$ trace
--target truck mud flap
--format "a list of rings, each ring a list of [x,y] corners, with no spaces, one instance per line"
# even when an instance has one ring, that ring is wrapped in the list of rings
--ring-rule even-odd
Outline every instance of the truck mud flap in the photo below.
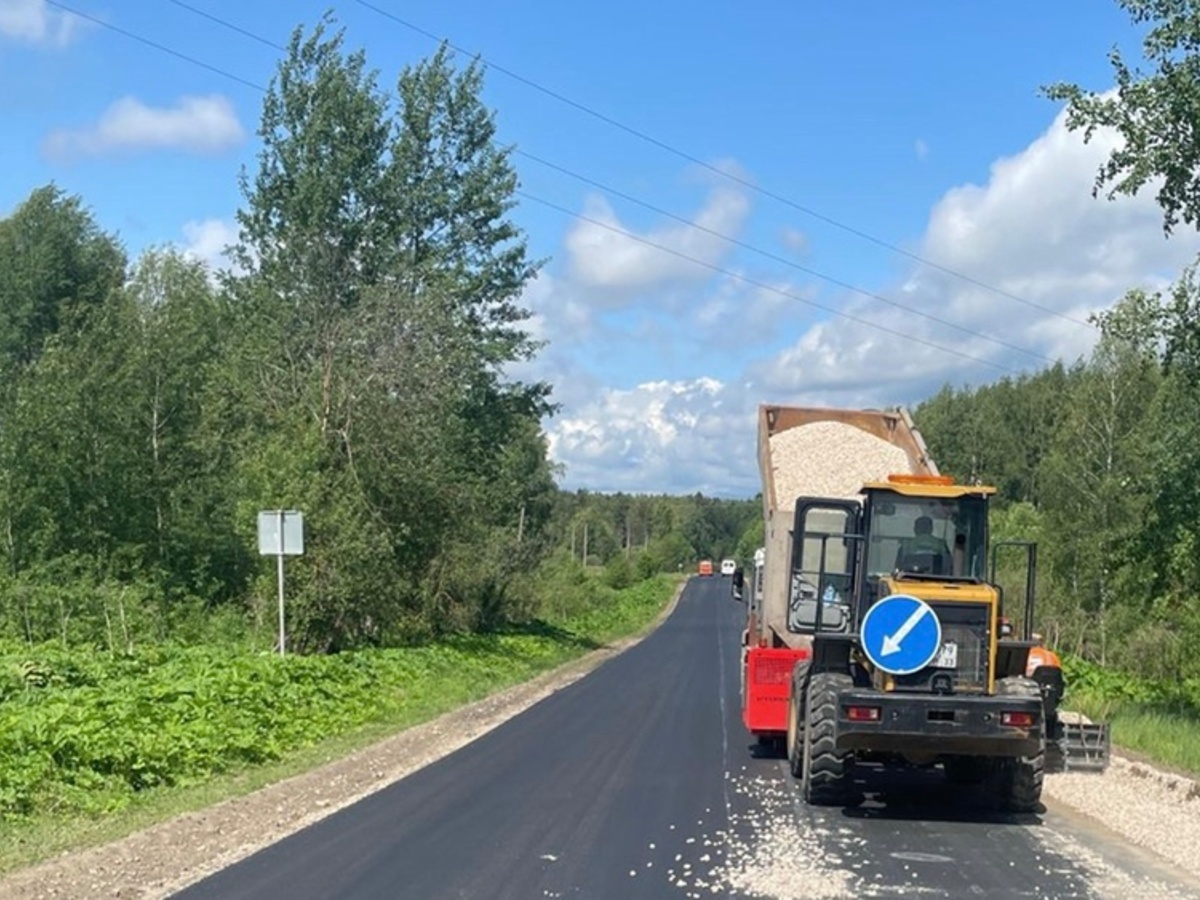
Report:
[[[1111,748],[1111,738],[1108,723],[1086,723],[1057,721],[1047,747],[1046,772],[1087,772],[1100,773],[1106,770],[1110,762]]]

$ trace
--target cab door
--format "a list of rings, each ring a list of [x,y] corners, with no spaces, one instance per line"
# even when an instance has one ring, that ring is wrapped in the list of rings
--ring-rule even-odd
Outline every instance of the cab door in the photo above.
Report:
[[[789,630],[807,633],[822,631],[845,633],[852,630],[855,592],[861,547],[861,506],[857,501],[829,498],[802,498],[797,499],[792,536],[792,558],[788,621]]]

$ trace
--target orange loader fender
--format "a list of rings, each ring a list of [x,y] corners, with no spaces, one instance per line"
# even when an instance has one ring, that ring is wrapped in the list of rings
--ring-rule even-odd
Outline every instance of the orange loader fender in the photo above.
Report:
[[[1038,683],[1043,695],[1045,713],[1048,724],[1051,728],[1056,720],[1058,708],[1065,692],[1065,680],[1059,656],[1053,651],[1042,645],[1040,642],[1029,651],[1025,675]]]
[[[1032,677],[1037,669],[1043,666],[1061,670],[1061,660],[1055,652],[1042,646],[1034,646],[1029,652],[1025,676]]]

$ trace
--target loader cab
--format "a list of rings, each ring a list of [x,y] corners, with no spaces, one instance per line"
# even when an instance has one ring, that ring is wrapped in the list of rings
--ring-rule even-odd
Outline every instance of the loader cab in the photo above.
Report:
[[[811,497],[798,499],[794,518],[788,630],[804,633],[853,633],[868,608],[902,581],[956,583],[980,585],[987,579],[988,531],[988,496],[994,488],[957,485],[944,476],[897,476],[862,487],[862,500]]]
[[[985,578],[988,540],[987,529],[987,499],[983,494],[952,497],[905,494],[894,490],[867,487],[864,508],[864,532],[867,536],[866,573],[869,578],[897,574],[901,577],[929,577],[980,582]]]

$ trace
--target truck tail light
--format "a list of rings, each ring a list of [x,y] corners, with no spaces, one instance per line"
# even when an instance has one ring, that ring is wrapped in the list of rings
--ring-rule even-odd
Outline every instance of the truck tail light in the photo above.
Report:
[[[847,709],[847,716],[850,721],[878,721],[881,716],[881,708],[876,706],[849,706]]]
[[[1035,717],[1033,713],[1026,712],[1002,711],[1000,717],[1002,726],[1021,727],[1032,727],[1035,722]]]

